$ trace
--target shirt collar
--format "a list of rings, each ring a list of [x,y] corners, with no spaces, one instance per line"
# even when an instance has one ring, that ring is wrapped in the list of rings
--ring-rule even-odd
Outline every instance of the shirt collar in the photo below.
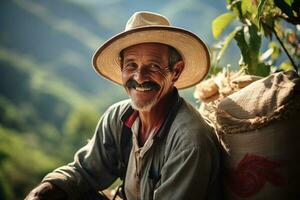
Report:
[[[163,133],[168,132],[167,129],[169,129],[171,125],[174,120],[178,110],[182,102],[182,98],[179,96],[178,91],[175,87],[172,95],[172,99],[174,99],[173,104],[174,104],[169,111],[165,120],[155,136],[155,138],[160,138],[165,134]],[[121,116],[121,119],[123,123],[126,127],[131,128],[134,122],[138,116],[138,111],[133,109],[132,106],[129,106]]]

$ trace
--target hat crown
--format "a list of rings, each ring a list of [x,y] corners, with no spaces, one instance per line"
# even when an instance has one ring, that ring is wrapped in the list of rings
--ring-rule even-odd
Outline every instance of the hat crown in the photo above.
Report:
[[[149,26],[170,26],[170,24],[169,20],[165,17],[159,14],[151,12],[141,11],[142,12],[138,12],[134,13],[128,21],[125,28],[125,31],[140,27]]]
[[[174,47],[182,56],[185,67],[175,85],[179,89],[181,89],[193,86],[201,81],[209,71],[210,63],[209,53],[207,47],[199,37],[193,33],[184,29],[177,27],[172,27],[172,26],[167,18],[159,14],[146,11],[141,11],[133,14],[128,21],[124,31],[116,35],[104,43],[95,53],[93,57],[93,65],[98,74],[118,84],[123,85],[122,77],[121,73],[120,52],[128,47],[143,43],[160,43]]]

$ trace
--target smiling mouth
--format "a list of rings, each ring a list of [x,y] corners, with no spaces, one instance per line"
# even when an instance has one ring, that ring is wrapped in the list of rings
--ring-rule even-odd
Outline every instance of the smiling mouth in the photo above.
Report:
[[[157,84],[153,82],[146,82],[142,84],[138,84],[137,82],[133,80],[129,80],[126,84],[126,85],[128,88],[132,88],[136,90],[137,91],[141,92],[145,92],[155,90],[159,90],[160,88],[161,87]]]
[[[137,87],[139,86],[135,87],[135,90],[142,92],[148,91],[152,90],[152,88],[146,87]]]

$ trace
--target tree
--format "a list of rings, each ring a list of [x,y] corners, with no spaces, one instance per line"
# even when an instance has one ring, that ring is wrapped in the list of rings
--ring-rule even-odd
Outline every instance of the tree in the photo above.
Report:
[[[219,65],[219,63],[223,56],[225,51],[229,44],[234,38],[241,52],[241,58],[239,66],[246,67],[249,73],[255,75],[266,76],[272,71],[293,69],[297,71],[299,67],[300,62],[300,2],[295,0],[227,0],[227,8],[229,12],[223,14],[214,19],[212,23],[212,30],[214,38],[218,39],[230,25],[234,23],[236,26],[217,46],[216,51],[213,57],[213,73]],[[266,39],[268,43],[266,51],[261,51],[262,43],[263,39]],[[280,56],[282,52],[281,49],[284,51],[288,59],[282,61]],[[278,40],[276,41],[272,40],[274,36]]]

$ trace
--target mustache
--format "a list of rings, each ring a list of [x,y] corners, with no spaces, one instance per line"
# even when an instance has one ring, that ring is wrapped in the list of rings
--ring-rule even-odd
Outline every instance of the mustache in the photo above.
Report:
[[[125,83],[125,85],[126,87],[131,88],[141,87],[146,88],[150,88],[155,90],[159,90],[160,88],[160,86],[156,83],[151,81],[147,81],[141,84],[137,83],[135,80],[131,79],[129,80]]]

